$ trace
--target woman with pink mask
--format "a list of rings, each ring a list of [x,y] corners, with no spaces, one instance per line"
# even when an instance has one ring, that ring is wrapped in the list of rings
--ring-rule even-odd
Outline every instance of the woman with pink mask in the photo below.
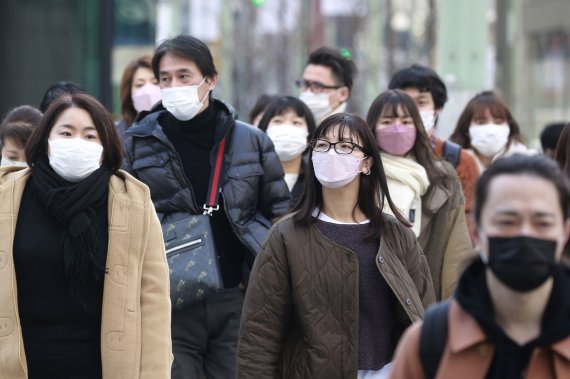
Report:
[[[476,157],[482,172],[497,158],[510,156],[516,153],[529,155],[536,154],[535,150],[529,149],[524,145],[519,125],[502,99],[494,91],[483,91],[470,100],[463,111],[449,140],[457,143]]]
[[[355,115],[341,113],[327,117],[316,130],[310,143],[307,173],[304,191],[292,214],[279,220],[270,231],[265,244],[256,259],[251,274],[242,314],[237,359],[237,378],[347,378],[370,379],[383,378],[387,374],[394,349],[404,326],[421,318],[425,309],[435,298],[427,264],[415,236],[407,227],[409,223],[396,209],[390,197],[382,164],[373,135],[363,119]],[[395,218],[382,212],[384,204],[394,212]]]
[[[122,137],[124,133],[133,123],[138,113],[149,110],[161,100],[161,92],[151,67],[151,57],[146,55],[130,62],[125,69],[121,80],[120,87],[121,113],[122,118],[116,125]]]
[[[418,110],[412,98],[401,90],[388,90],[379,95],[373,102],[368,112],[367,123],[370,129],[374,132],[386,173],[390,193],[398,209],[412,225],[412,229],[417,237],[429,263],[437,300],[450,297],[455,287],[464,259],[471,254],[472,248],[464,211],[464,201],[460,182],[453,167],[448,163],[436,157],[432,150]],[[385,207],[385,212],[392,212]]]

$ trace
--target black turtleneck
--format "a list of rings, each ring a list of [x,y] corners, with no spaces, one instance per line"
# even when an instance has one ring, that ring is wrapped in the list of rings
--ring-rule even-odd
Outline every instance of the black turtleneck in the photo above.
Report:
[[[496,321],[493,307],[486,281],[485,268],[482,260],[478,259],[465,270],[460,279],[454,296],[463,309],[475,319],[495,348],[495,355],[486,377],[488,379],[520,379],[522,372],[526,371],[532,352],[536,347],[549,346],[569,336],[570,332],[570,300],[567,295],[570,291],[570,272],[561,265],[557,265],[553,274],[553,288],[548,302],[544,312],[541,324],[541,333],[537,338],[521,346],[512,340],[503,330]]]
[[[181,161],[185,175],[189,182],[193,191],[197,206],[201,209],[206,200],[211,169],[210,154],[215,142],[214,138],[217,124],[217,112],[211,100],[209,106],[203,111],[187,122],[178,120],[167,111],[159,121],[164,132],[174,147]],[[235,234],[226,214],[222,196],[220,196],[220,209],[213,214],[211,221],[212,231],[219,256],[222,276],[225,288],[237,287],[241,280],[241,265],[243,261],[245,248]]]
[[[210,172],[210,153],[214,145],[214,141],[216,114],[212,101],[209,106],[203,111],[190,120],[186,121],[179,121],[167,111],[159,122],[163,127],[164,132],[174,147],[180,158],[186,176],[190,181],[194,194],[195,199],[200,208],[205,202],[208,188]]]

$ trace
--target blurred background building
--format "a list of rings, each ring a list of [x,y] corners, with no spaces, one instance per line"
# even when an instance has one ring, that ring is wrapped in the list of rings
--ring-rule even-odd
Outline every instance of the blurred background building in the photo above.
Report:
[[[233,104],[243,120],[260,94],[298,94],[293,82],[301,76],[308,53],[321,45],[335,46],[356,63],[359,70],[348,109],[364,116],[372,99],[386,87],[390,77],[396,70],[416,62],[431,66],[437,70],[448,85],[450,99],[442,116],[439,133],[444,136],[450,133],[467,100],[483,89],[498,89],[511,107],[529,143],[535,144],[539,131],[547,122],[570,120],[570,0],[211,0],[2,0],[0,7],[1,56],[0,63],[0,112],[4,113],[11,107],[22,104],[38,105],[45,89],[59,80],[73,80],[84,86],[114,112],[118,113],[118,85],[124,67],[131,59],[152,51],[157,41],[182,33],[191,34],[205,41],[211,47],[220,76],[215,95]]]

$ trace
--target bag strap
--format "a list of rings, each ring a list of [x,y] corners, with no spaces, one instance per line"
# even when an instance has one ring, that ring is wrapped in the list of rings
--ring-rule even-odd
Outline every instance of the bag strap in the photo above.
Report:
[[[459,166],[460,161],[460,157],[461,147],[460,145],[445,139],[443,147],[443,157],[446,161],[450,163],[455,167]]]
[[[220,178],[222,173],[223,164],[223,158],[226,145],[226,137],[224,137],[219,144],[215,147],[216,151],[214,152],[215,158],[214,164],[212,165],[207,195],[206,202],[203,206],[204,212],[202,214],[211,216],[213,212],[219,210],[219,204],[218,202],[221,189],[221,182]]]
[[[426,379],[434,379],[445,347],[447,342],[448,324],[448,313],[450,305],[450,301],[446,301],[434,305],[429,308],[424,315],[420,338],[420,349],[419,354],[424,373]]]

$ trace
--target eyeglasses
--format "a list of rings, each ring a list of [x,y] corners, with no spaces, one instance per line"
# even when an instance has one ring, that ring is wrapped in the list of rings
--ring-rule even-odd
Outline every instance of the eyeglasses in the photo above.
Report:
[[[311,140],[310,143],[313,151],[318,152],[327,152],[333,147],[335,152],[339,154],[351,154],[354,150],[356,148],[365,153],[365,149],[361,146],[357,144],[351,142],[345,141],[339,141],[334,143],[321,139],[317,139],[315,140]]]
[[[321,93],[328,89],[338,89],[342,87],[343,86],[338,85],[332,86],[326,85],[319,82],[300,79],[302,80],[296,80],[295,83],[299,89],[300,88],[303,91],[309,90],[314,93]]]

